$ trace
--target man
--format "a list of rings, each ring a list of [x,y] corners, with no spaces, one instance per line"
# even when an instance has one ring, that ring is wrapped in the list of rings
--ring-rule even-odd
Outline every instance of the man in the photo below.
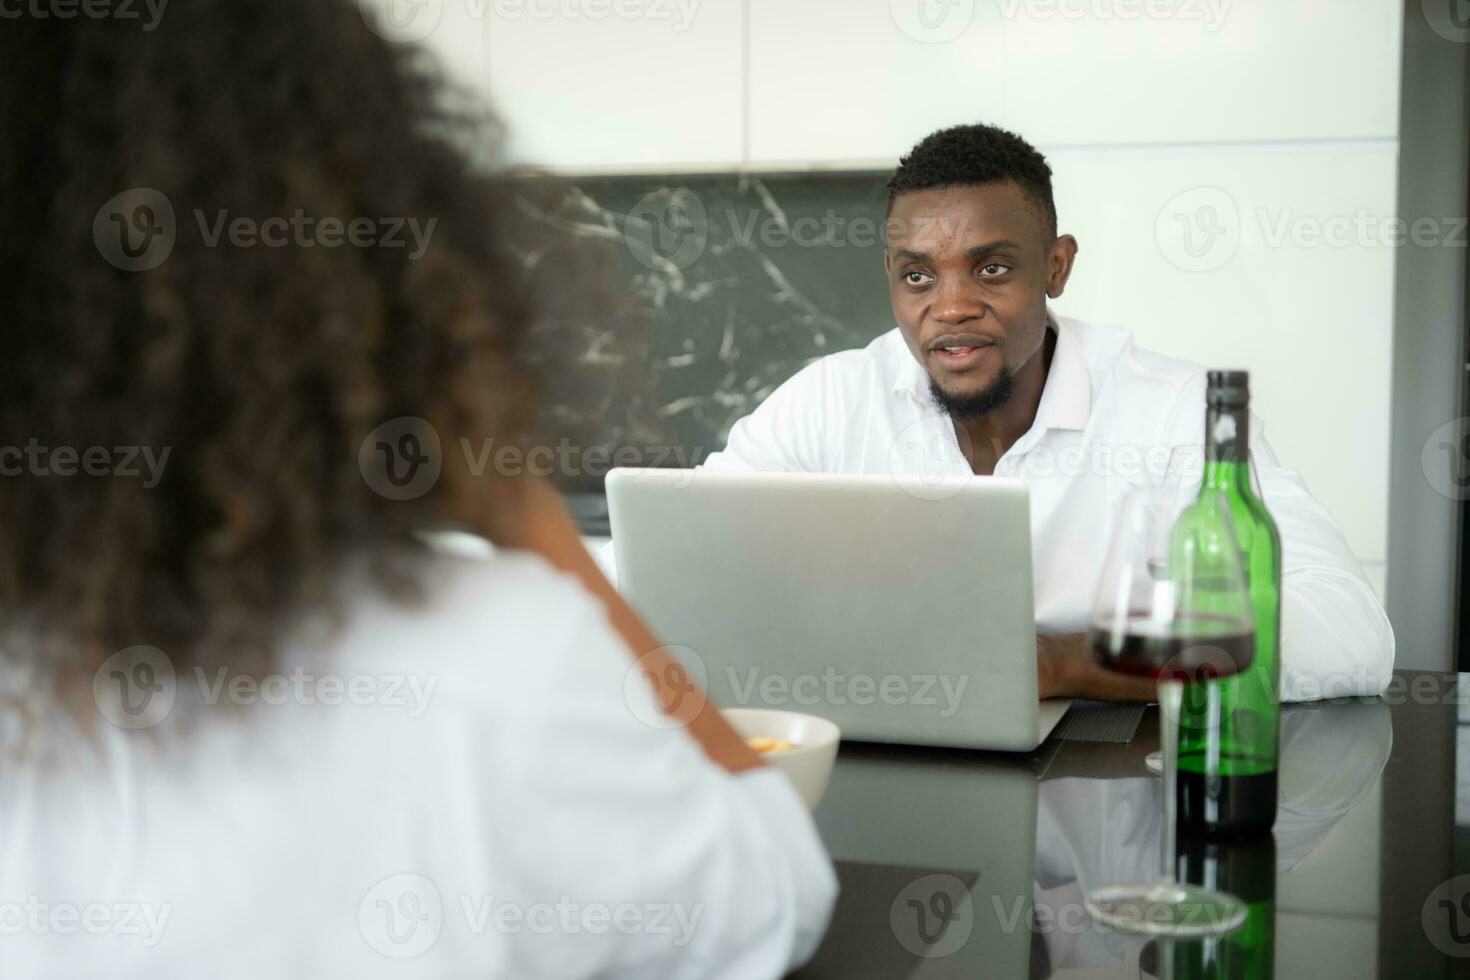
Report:
[[[1135,348],[1129,332],[1052,315],[1046,301],[1062,296],[1079,248],[1073,236],[1058,234],[1049,167],[1041,154],[1014,133],[972,124],[934,132],[904,157],[889,184],[889,217],[884,266],[897,327],[862,349],[833,354],[806,366],[732,429],[726,449],[707,459],[709,468],[853,473],[996,474],[1026,481],[1031,497],[1039,669],[1042,695],[1148,700],[1153,682],[1115,676],[1090,663],[1082,646],[1092,595],[1118,502],[1131,486],[1160,479],[1173,447],[1202,447],[1205,379],[1203,368]],[[1250,442],[1263,496],[1279,527],[1283,544],[1282,698],[1290,699],[1379,693],[1392,671],[1394,639],[1385,614],[1337,526],[1294,472],[1278,464],[1256,421]]]

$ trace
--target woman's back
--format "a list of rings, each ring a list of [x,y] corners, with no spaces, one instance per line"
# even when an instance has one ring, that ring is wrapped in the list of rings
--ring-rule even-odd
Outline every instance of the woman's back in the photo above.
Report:
[[[423,572],[432,598],[417,608],[376,599],[349,576],[343,588],[358,595],[335,624],[322,619],[293,631],[271,676],[155,671],[152,696],[173,702],[146,730],[105,723],[89,736],[50,718],[24,754],[7,758],[0,791],[0,972],[26,977],[295,976],[762,976],[782,973],[790,957],[814,945],[831,892],[831,875],[804,811],[773,770],[733,777],[709,765],[694,742],[647,723],[657,713],[652,694],[597,603],[578,584],[529,554],[504,554],[491,560],[434,557]],[[105,715],[144,703],[141,688],[105,677],[98,691]]]

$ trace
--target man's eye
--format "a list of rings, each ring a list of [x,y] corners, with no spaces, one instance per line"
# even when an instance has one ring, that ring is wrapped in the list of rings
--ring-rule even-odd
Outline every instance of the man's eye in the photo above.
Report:
[[[997,277],[1002,275],[1011,270],[1009,266],[999,263],[988,263],[979,269],[983,275],[987,277]]]
[[[902,277],[905,282],[912,286],[920,286],[925,284],[933,279],[928,274],[915,270],[911,270],[904,273]]]

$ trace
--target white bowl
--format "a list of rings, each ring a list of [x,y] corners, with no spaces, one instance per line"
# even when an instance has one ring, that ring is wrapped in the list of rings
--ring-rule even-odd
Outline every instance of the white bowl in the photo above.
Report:
[[[737,708],[721,710],[723,716],[741,738],[761,736],[789,742],[793,747],[786,751],[761,753],[763,761],[787,776],[809,809],[814,809],[820,801],[828,784],[840,740],[840,730],[836,724],[818,716],[778,710]]]

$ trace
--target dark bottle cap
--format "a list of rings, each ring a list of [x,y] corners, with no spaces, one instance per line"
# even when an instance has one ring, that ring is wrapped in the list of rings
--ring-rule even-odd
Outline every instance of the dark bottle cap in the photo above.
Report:
[[[1249,404],[1249,372],[1242,370],[1209,370],[1207,374],[1207,404],[1223,407],[1242,407]]]

